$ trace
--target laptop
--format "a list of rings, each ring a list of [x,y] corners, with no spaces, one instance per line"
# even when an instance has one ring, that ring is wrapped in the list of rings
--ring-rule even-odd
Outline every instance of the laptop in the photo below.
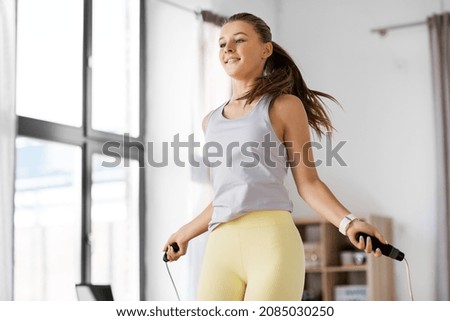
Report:
[[[86,284],[82,283],[80,284],[76,284],[76,290],[78,301],[113,301],[113,295],[112,290],[110,285],[100,285]]]

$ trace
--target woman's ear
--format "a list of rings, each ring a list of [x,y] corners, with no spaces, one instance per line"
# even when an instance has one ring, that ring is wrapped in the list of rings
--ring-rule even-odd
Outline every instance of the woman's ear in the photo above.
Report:
[[[272,42],[268,42],[264,44],[263,53],[262,59],[266,59],[272,55],[273,51],[273,46]]]

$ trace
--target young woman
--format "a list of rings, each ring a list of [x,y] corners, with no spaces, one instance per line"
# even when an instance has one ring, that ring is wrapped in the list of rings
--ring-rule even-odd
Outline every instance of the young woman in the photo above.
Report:
[[[357,232],[364,232],[386,242],[377,228],[353,216],[335,197],[329,189],[320,179],[314,165],[309,126],[320,135],[333,129],[320,97],[335,99],[324,93],[308,89],[297,66],[287,52],[272,40],[270,29],[264,21],[252,14],[240,13],[230,17],[222,27],[219,42],[220,51],[219,58],[225,71],[232,80],[232,96],[229,101],[209,113],[203,120],[206,144],[211,143],[222,147],[223,155],[209,158],[214,199],[198,216],[171,235],[163,249],[170,261],[175,261],[185,254],[190,240],[206,231],[210,231],[204,257],[198,291],[198,300],[301,300],[304,283],[304,251],[300,235],[293,222],[291,215],[293,207],[283,182],[290,166],[298,192],[308,205],[347,235],[354,246],[376,256],[382,255],[379,249],[373,251],[370,238],[356,240]],[[180,251],[174,252],[172,243],[177,243]],[[240,145],[246,149],[228,148]],[[253,155],[253,160],[243,157]]]

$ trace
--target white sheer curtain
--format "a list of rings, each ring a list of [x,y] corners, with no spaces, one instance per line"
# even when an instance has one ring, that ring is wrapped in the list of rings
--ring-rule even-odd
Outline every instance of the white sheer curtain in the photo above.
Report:
[[[450,295],[450,13],[438,14],[428,18],[432,62],[435,114],[437,134],[438,166],[438,193],[437,197],[438,204],[438,208],[437,253],[437,267],[436,276],[437,300],[448,300]]]
[[[16,31],[16,4],[17,0],[0,0],[0,177],[1,181],[0,194],[0,300],[12,300],[13,260],[13,241],[14,179],[16,118],[15,113],[15,65]]]
[[[198,46],[197,73],[193,76],[192,89],[195,94],[193,95],[191,119],[192,131],[194,133],[195,141],[200,142],[202,147],[204,142],[204,135],[202,129],[202,120],[211,110],[217,107],[228,99],[231,93],[231,81],[222,68],[218,56],[218,40],[220,32],[220,27],[212,23],[204,22],[199,16],[198,23],[198,37],[197,42]],[[194,155],[196,160],[203,166],[197,167],[191,167],[191,176],[189,202],[189,211],[194,217],[200,213],[212,200],[212,193],[209,181],[209,169],[203,164],[202,160],[201,148],[195,148],[199,152]],[[197,286],[205,244],[207,237],[207,232],[205,234],[195,239],[190,242],[189,257],[189,269],[188,300],[195,300]]]

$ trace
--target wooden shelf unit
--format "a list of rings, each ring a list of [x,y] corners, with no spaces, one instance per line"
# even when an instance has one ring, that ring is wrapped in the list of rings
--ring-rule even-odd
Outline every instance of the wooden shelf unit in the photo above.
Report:
[[[304,300],[321,300],[330,301],[335,300],[334,295],[335,286],[342,285],[367,285],[367,299],[388,301],[395,300],[395,290],[392,259],[383,256],[378,258],[368,254],[364,264],[341,265],[341,251],[360,251],[351,244],[347,237],[343,236],[334,225],[319,217],[301,217],[294,220],[302,238],[305,249],[312,247],[317,249],[317,265],[306,268]],[[392,240],[392,222],[390,218],[374,215],[368,215],[361,218],[376,226],[388,240]]]

